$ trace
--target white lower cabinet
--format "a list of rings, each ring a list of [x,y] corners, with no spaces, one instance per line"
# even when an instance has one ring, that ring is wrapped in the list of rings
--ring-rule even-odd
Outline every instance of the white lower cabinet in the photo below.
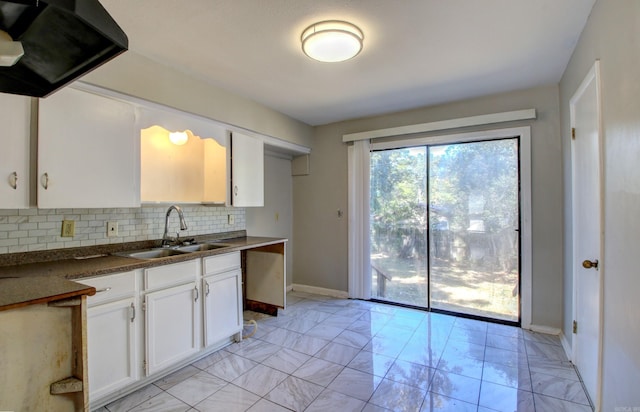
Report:
[[[108,403],[198,358],[199,354],[219,348],[230,342],[231,338],[240,339],[243,325],[242,310],[242,276],[240,252],[233,252],[224,254],[99,277],[83,279],[79,282],[96,287],[97,293],[87,299],[88,366],[91,409]]]
[[[236,340],[240,339],[240,333],[243,328],[242,297],[242,276],[240,251],[226,254],[203,258],[203,287],[204,297],[203,302],[204,346],[208,347],[236,334]]]
[[[243,329],[243,322],[241,302],[242,287],[241,282],[241,270],[237,269],[226,273],[205,277],[203,280],[203,287],[205,295],[204,302],[204,340],[205,346],[209,346],[213,344],[238,333]]]
[[[87,298],[87,341],[89,384],[89,400],[93,401],[121,389],[125,388],[139,379],[139,365],[137,361],[137,351],[139,343],[139,329],[137,278],[139,272],[132,271],[90,279],[83,279],[81,283],[95,287],[97,291],[96,295]]]
[[[201,294],[196,282],[201,272],[201,263],[199,259],[146,269],[144,274],[145,284],[144,306],[145,316],[145,351],[146,357],[145,368],[148,376],[174,365],[178,362],[195,354],[200,350],[201,313],[200,302]]]
[[[146,372],[148,376],[198,352],[200,348],[198,342],[198,298],[199,292],[194,282],[146,294],[145,298],[146,306],[145,314],[146,346]]]
[[[88,330],[88,359],[90,399],[95,399],[127,386],[138,379],[135,358],[136,349],[135,306],[135,298],[129,298],[114,302],[88,308],[87,312]]]

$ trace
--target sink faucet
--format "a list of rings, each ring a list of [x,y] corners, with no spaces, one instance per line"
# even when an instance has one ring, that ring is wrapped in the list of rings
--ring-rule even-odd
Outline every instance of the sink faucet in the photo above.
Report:
[[[177,240],[168,236],[168,225],[169,217],[173,209],[178,213],[180,224],[180,230],[187,230],[187,225],[181,207],[175,205],[171,205],[168,209],[166,213],[165,222],[165,226],[161,244],[163,248],[164,247],[168,247]]]

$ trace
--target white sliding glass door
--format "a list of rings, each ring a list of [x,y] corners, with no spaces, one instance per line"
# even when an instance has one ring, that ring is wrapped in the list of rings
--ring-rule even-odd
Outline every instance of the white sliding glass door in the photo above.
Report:
[[[517,323],[520,319],[520,210],[519,137],[500,138],[500,139],[394,148],[370,152],[370,230],[372,281],[372,298],[398,303]]]
[[[404,148],[371,152],[370,229],[372,288],[372,297],[415,306],[428,306],[428,253],[427,212],[427,147]]]

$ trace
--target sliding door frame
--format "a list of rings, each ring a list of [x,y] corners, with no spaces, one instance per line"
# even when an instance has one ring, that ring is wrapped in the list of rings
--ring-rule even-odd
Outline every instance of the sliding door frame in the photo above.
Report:
[[[532,299],[532,267],[531,182],[531,132],[529,126],[521,127],[486,130],[482,131],[428,136],[419,136],[412,138],[387,139],[383,142],[371,142],[371,151],[405,148],[420,146],[427,146],[473,142],[509,138],[519,138],[519,157],[520,191],[519,195],[520,213],[520,319],[521,327],[527,329],[531,327]]]

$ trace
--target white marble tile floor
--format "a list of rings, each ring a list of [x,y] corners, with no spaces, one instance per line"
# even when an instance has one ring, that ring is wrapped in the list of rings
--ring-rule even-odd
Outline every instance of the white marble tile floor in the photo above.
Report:
[[[287,296],[288,308],[277,317],[254,316],[249,311],[244,317],[257,318],[258,332],[242,342],[227,347],[98,410],[98,412],[163,411],[203,412],[208,411],[307,411],[343,411],[366,412],[405,411],[425,412],[566,411],[592,411],[577,372],[567,358],[557,337],[525,331],[518,328],[357,300],[338,299],[291,291]]]

